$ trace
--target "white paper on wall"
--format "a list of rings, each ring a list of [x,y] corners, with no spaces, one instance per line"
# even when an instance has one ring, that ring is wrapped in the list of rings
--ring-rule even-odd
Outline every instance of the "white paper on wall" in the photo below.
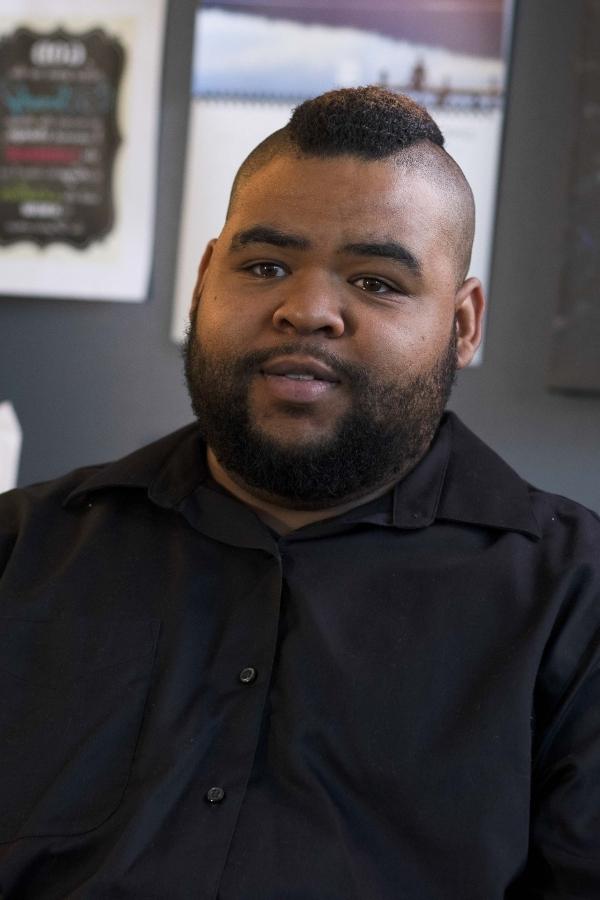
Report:
[[[11,402],[5,401],[0,404],[0,493],[10,490],[16,486],[22,439],[22,430]]]

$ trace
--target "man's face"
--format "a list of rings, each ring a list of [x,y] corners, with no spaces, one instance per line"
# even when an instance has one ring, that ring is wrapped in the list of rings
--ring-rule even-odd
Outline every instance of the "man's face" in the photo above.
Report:
[[[193,405],[209,444],[221,464],[243,484],[298,508],[325,507],[362,494],[404,473],[423,454],[435,432],[457,368],[468,363],[474,349],[461,337],[466,291],[456,291],[456,263],[448,236],[451,221],[443,194],[420,175],[406,172],[392,160],[367,162],[351,157],[321,159],[281,156],[243,182],[221,236],[210,245],[202,261],[186,351],[186,372]]]

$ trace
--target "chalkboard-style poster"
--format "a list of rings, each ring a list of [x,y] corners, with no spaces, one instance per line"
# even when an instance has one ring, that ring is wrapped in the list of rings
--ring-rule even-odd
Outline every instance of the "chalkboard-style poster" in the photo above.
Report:
[[[159,97],[166,0],[27,0],[2,0],[0,7],[0,295],[138,301],[146,298],[152,260]]]
[[[0,244],[7,244],[29,239],[40,246],[57,240],[81,248],[107,235],[114,223],[113,170],[116,151],[120,141],[116,117],[117,98],[125,57],[122,45],[100,29],[81,34],[58,30],[46,34],[26,29],[20,29],[0,41],[0,76],[2,111],[0,120]]]

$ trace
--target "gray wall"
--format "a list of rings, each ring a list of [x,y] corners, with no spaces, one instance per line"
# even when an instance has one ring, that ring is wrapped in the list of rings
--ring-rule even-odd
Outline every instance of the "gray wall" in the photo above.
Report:
[[[572,117],[577,94],[576,64],[583,5],[579,0],[523,0],[518,4],[487,334],[483,365],[463,373],[450,403],[469,425],[497,449],[523,475],[541,487],[567,494],[600,511],[600,479],[597,472],[600,443],[600,396],[570,396],[547,392],[545,385],[553,318],[557,305],[564,235],[569,163],[573,140]],[[191,419],[177,350],[169,338],[179,208],[183,173],[189,74],[193,33],[194,0],[171,2],[166,41],[154,271],[148,301],[142,305],[33,299],[0,299],[0,399],[10,398],[15,405],[25,433],[20,484],[52,477],[74,466],[105,460],[140,446]]]

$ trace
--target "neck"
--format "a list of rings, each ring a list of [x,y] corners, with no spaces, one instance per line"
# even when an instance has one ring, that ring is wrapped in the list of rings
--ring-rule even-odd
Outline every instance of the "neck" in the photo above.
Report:
[[[270,527],[280,534],[287,534],[304,526],[339,515],[380,496],[387,492],[398,479],[398,476],[368,492],[347,500],[335,506],[322,509],[296,509],[288,506],[278,498],[270,498],[266,495],[258,494],[236,478],[220,464],[211,448],[207,448],[207,459],[209,470],[214,480],[235,497],[248,506]]]

